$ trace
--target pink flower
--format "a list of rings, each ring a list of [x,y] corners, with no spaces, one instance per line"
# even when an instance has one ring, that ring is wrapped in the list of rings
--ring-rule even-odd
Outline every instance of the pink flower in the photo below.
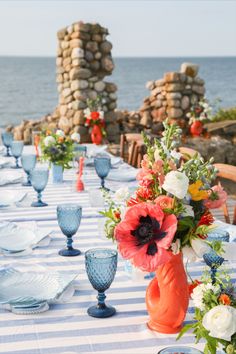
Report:
[[[147,154],[145,154],[142,161],[141,162],[141,167],[144,169],[149,169],[149,159]]]
[[[136,179],[139,181],[140,186],[147,187],[149,187],[153,182],[153,171],[151,169],[147,169],[147,170],[142,169],[137,175]]]
[[[210,209],[216,209],[221,207],[226,202],[227,198],[227,193],[226,193],[220,183],[217,185],[213,186],[210,191],[210,194],[207,200],[204,201],[205,208],[206,207]]]
[[[174,201],[173,198],[163,195],[159,196],[153,201],[161,207],[161,209],[169,209],[173,208]]]
[[[115,237],[118,244],[118,248],[123,258],[130,259],[134,266],[148,272],[155,271],[158,266],[167,262],[170,260],[172,253],[169,249],[177,229],[177,217],[173,214],[169,215],[164,213],[159,205],[147,203],[140,203],[129,208],[126,213],[124,219],[115,227]]]

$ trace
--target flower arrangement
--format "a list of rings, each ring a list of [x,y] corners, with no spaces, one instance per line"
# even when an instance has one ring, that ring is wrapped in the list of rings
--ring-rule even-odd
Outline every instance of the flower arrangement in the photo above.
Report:
[[[97,99],[93,100],[87,100],[87,104],[88,108],[85,109],[84,112],[86,120],[85,122],[85,126],[92,127],[96,126],[100,127],[103,136],[107,135],[106,134],[105,130],[104,113],[101,109],[101,99],[98,95]]]
[[[186,115],[189,119],[189,125],[193,124],[194,122],[199,121],[203,123],[205,123],[213,119],[213,117],[211,113],[212,112],[212,108],[209,104],[208,100],[205,97],[198,102],[192,105],[190,110]]]
[[[212,164],[212,159],[205,162],[197,155],[185,162],[182,161],[181,156],[176,149],[182,130],[175,124],[170,124],[167,119],[164,123],[164,130],[162,138],[152,143],[144,134],[144,141],[148,150],[141,164],[142,168],[137,176],[139,185],[134,194],[130,196],[127,190],[116,191],[115,199],[107,198],[109,208],[101,213],[107,217],[105,228],[106,236],[117,242],[118,248],[124,259],[130,260],[133,265],[144,271],[153,272],[159,266],[168,262],[173,254],[176,255],[182,251],[189,259],[200,257],[211,247],[216,247],[219,252],[220,245],[210,246],[207,241],[207,234],[213,227],[213,217],[209,209],[219,207],[225,202],[227,195],[221,186],[211,187],[211,183],[215,179],[216,171]]]
[[[209,273],[204,274],[200,282],[195,280],[195,286],[192,290],[191,297],[195,307],[194,318],[194,322],[184,326],[177,338],[178,339],[184,335],[188,330],[192,330],[196,338],[196,344],[200,339],[204,338],[206,342],[204,353],[208,353],[215,354],[220,345],[222,345],[224,350],[227,354],[236,354],[236,294],[230,277],[226,272],[222,272],[217,275],[215,284],[211,284],[211,280],[209,277]]]
[[[74,150],[74,143],[79,142],[80,140],[80,135],[77,133],[73,133],[70,137],[66,137],[64,132],[62,130],[58,130],[54,133],[48,130],[42,133],[40,141],[42,153],[42,159],[54,164],[59,165],[63,167],[63,169],[69,169],[70,167],[69,163],[73,160]]]

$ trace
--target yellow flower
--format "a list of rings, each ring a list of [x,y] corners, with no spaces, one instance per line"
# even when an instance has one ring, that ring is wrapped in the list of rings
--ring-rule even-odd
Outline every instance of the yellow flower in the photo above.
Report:
[[[192,200],[197,201],[198,201],[209,198],[208,197],[208,191],[204,190],[200,190],[200,189],[203,185],[202,181],[198,180],[197,181],[189,186],[188,191],[190,193]]]

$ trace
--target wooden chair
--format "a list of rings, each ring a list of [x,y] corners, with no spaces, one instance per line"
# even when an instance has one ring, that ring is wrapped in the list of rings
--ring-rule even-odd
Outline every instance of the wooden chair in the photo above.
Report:
[[[190,160],[189,159],[194,157],[196,154],[196,152],[199,156],[200,155],[199,152],[191,148],[185,147],[179,147],[178,150],[182,155],[183,162],[184,161]]]
[[[133,166],[134,166],[133,163],[134,157],[135,147],[138,142],[143,142],[143,139],[141,134],[137,133],[129,133],[125,134],[122,134],[120,138],[120,155],[124,160],[124,161]]]
[[[220,178],[222,178],[234,182],[236,182],[236,166],[229,165],[225,164],[217,164],[219,163],[213,165],[218,170],[217,175],[217,179],[219,182]],[[226,223],[231,223],[230,219],[229,210],[227,204],[225,203],[222,208],[223,210],[224,216]],[[232,224],[235,225],[236,225],[236,204],[234,207]]]
[[[132,161],[132,163],[131,163],[133,167],[140,168],[141,166],[141,162],[143,159],[144,154],[145,156],[146,150],[146,145],[141,141],[140,141],[136,143],[134,150]]]

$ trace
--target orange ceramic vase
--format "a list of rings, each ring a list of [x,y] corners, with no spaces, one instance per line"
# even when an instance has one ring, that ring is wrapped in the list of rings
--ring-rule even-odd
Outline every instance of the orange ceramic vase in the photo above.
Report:
[[[100,145],[102,142],[102,133],[101,129],[98,125],[94,125],[92,129],[91,135],[91,139],[93,144]]]
[[[159,266],[156,272],[156,276],[150,283],[146,292],[146,304],[150,319],[147,326],[152,330],[162,333],[170,334],[173,333],[177,333],[181,330],[183,322],[185,318],[188,307],[189,300],[189,296],[187,278],[184,267],[182,253],[177,254],[179,255],[173,255],[170,261],[163,265]]]
[[[203,126],[202,122],[197,120],[198,121],[193,122],[190,127],[190,131],[193,137],[194,136],[196,137],[201,135],[203,130]]]

